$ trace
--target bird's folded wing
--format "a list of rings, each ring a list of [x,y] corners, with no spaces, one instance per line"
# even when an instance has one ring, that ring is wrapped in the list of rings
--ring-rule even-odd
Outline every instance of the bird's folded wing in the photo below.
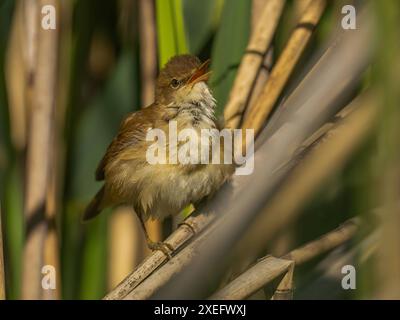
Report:
[[[100,181],[105,179],[105,167],[112,161],[117,160],[119,155],[128,148],[132,148],[139,145],[139,143],[145,141],[146,133],[148,129],[154,126],[155,119],[154,115],[157,111],[154,107],[150,106],[139,111],[129,114],[122,122],[117,135],[108,147],[106,152],[99,164],[96,171],[95,176],[96,180]]]

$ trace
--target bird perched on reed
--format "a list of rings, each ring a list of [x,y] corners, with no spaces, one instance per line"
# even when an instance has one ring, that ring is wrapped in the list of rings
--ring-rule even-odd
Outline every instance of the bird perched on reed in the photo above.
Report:
[[[144,222],[148,219],[162,219],[168,216],[177,214],[191,203],[195,204],[214,193],[230,176],[234,170],[234,166],[230,164],[215,164],[191,163],[185,164],[179,163],[151,164],[146,160],[146,151],[152,143],[145,138],[149,129],[161,129],[168,135],[170,121],[176,121],[178,131],[188,128],[199,134],[202,129],[218,129],[214,108],[216,103],[207,84],[210,73],[208,69],[208,61],[202,64],[197,57],[190,55],[179,55],[170,59],[158,76],[155,91],[155,100],[153,104],[136,112],[131,113],[123,120],[118,133],[109,146],[96,171],[96,180],[100,181],[104,180],[104,184],[89,204],[84,213],[83,220],[88,220],[98,215],[104,208],[124,204],[131,205],[141,221],[149,248],[153,250],[161,250],[168,255],[168,249],[173,250],[163,242],[152,242],[147,233]],[[200,139],[200,147],[212,148]]]

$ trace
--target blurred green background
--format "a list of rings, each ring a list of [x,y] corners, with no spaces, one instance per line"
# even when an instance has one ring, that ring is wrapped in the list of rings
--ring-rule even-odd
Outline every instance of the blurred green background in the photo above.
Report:
[[[94,179],[94,171],[106,148],[115,134],[123,115],[144,105],[141,96],[142,85],[140,71],[142,58],[140,50],[144,40],[139,37],[138,1],[131,0],[109,1],[81,0],[65,0],[65,14],[60,37],[60,99],[57,107],[65,106],[64,127],[60,129],[64,147],[62,151],[64,162],[62,168],[60,192],[61,205],[57,213],[61,270],[61,297],[65,299],[99,299],[110,289],[109,274],[109,239],[112,235],[109,226],[110,215],[104,214],[88,225],[80,224],[80,216],[86,204],[100,186]],[[211,58],[213,74],[210,83],[218,103],[218,114],[221,115],[251,31],[252,0],[156,0],[154,13],[157,37],[156,44],[157,70],[173,55],[188,52],[199,56],[201,60]],[[0,196],[3,221],[8,298],[19,299],[21,292],[21,272],[23,237],[23,203],[26,150],[26,144],[16,144],[12,132],[11,113],[6,84],[6,52],[11,38],[13,18],[18,7],[15,0],[0,0]],[[370,186],[376,178],[376,139],[378,135],[374,135],[340,175],[334,176],[306,209],[300,226],[293,226],[285,247],[291,248],[320,236],[356,213],[364,212],[374,205]],[[306,62],[327,40],[338,20],[343,1],[330,1],[327,9],[307,51],[301,61]],[[273,42],[275,59],[279,55],[295,24],[298,13],[298,4],[296,0],[288,2]],[[316,275],[306,265],[297,274],[297,291],[301,297],[302,289]],[[383,72],[382,66],[378,64],[365,76],[364,84],[372,77],[379,77]],[[391,10],[384,8],[386,0],[376,6],[382,6],[382,18]],[[343,290],[337,298],[350,297]],[[389,21],[385,27],[392,28]],[[363,297],[363,293],[358,292],[358,297]]]

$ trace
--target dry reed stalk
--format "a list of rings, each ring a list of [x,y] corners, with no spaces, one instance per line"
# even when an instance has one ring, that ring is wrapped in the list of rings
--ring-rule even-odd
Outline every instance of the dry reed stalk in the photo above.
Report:
[[[254,83],[254,85],[249,98],[248,103],[246,107],[242,118],[246,116],[254,106],[254,105],[266,82],[269,76],[273,63],[274,50],[271,44],[265,56]],[[253,0],[252,7],[251,28],[252,32],[256,32],[256,28],[259,21],[263,12],[265,5],[268,1],[262,0]]]
[[[3,241],[2,222],[1,207],[0,205],[0,300],[4,300],[6,299],[5,286],[5,271],[4,260]]]
[[[277,101],[283,90],[312,35],[314,28],[318,23],[326,7],[326,0],[314,0],[307,8],[300,20],[297,26],[293,32],[286,46],[271,72],[270,76],[254,107],[243,122],[243,128],[255,129],[255,135],[258,134]]]
[[[294,284],[294,272],[295,266],[293,262],[290,267],[278,285],[273,295],[272,300],[292,300],[293,298]]]
[[[352,239],[360,228],[360,219],[350,219],[336,229],[305,245],[292,251],[280,258],[268,256],[259,261],[249,269],[212,295],[210,299],[222,300],[231,299],[245,299],[265,286],[281,275],[285,274],[278,286],[273,298],[277,300],[280,299],[291,299],[293,291],[293,277],[294,267],[304,263],[318,256],[336,248]]]
[[[261,216],[253,220],[240,242],[235,251],[234,260],[241,260],[243,255],[256,256],[270,239],[289,222],[294,220],[300,211],[298,210],[327,177],[333,174],[344,165],[345,161],[363,139],[373,124],[377,109],[376,105],[372,103],[373,99],[367,99],[366,105],[361,105],[359,100],[354,101],[360,106],[330,135],[330,139],[323,140],[320,146],[311,152],[285,181],[282,188],[263,211]],[[152,274],[136,288],[126,296],[126,299],[148,299],[163,286],[163,291],[154,297],[158,299],[164,298],[167,291],[175,298],[177,294],[170,292],[170,286],[179,287],[176,282],[170,283],[168,279],[177,275],[181,276],[182,271],[185,267],[194,265],[193,257],[198,258],[197,252],[209,247],[208,242],[215,239],[211,235],[222,234],[216,231],[226,226],[228,220],[218,218],[217,223],[212,224],[194,241],[177,254],[173,259],[160,268],[158,272]],[[185,278],[186,286],[188,280]]]
[[[5,73],[9,110],[10,123],[11,139],[14,147],[18,150],[24,150],[26,146],[26,138],[28,108],[26,108],[26,96],[25,96],[27,72],[28,68],[28,62],[25,54],[26,50],[24,39],[27,35],[23,27],[24,25],[24,8],[23,1],[18,1],[15,8],[5,60]]]
[[[224,287],[210,297],[209,299],[216,300],[242,300],[247,298],[280,276],[288,272],[294,262],[287,260],[268,256],[263,258]]]
[[[120,207],[115,210],[110,218],[110,236],[108,242],[109,242],[108,275],[108,287],[113,288],[120,283],[135,266],[139,256],[140,256],[140,247],[136,244],[142,243],[139,237],[139,225],[135,224],[134,216],[134,212],[128,208],[124,207]]]
[[[214,215],[201,215],[194,217],[190,217],[186,220],[192,227],[191,229],[185,226],[193,237],[192,228],[196,234],[207,227],[207,232],[201,234],[190,244],[165,264],[161,266],[162,272],[153,272],[156,270],[152,270],[151,273],[147,273],[144,278],[141,273],[135,272],[130,277],[136,278],[138,275],[140,281],[135,281],[135,287],[129,292],[125,292],[123,299],[126,300],[140,300],[149,299],[159,289],[170,280],[173,276],[177,274],[190,263],[192,259],[197,253],[198,244],[202,242],[208,234],[206,233],[215,228],[215,224],[210,223],[214,219]],[[169,237],[182,234],[179,232],[175,232]],[[199,216],[201,220],[199,225],[198,221]],[[149,263],[144,262],[144,266]],[[159,264],[154,267],[159,267]],[[166,260],[165,255],[164,256],[164,260]]]
[[[24,261],[22,272],[22,298],[29,299],[37,299],[41,296],[40,287],[40,273],[43,262],[43,255],[39,252],[36,253],[38,247],[43,247],[45,234],[44,213],[39,219],[39,223],[36,224],[34,234],[26,237],[23,257]],[[31,112],[34,107],[33,96],[34,98],[34,87],[37,53],[37,47],[38,41],[37,36],[37,32],[39,21],[39,12],[38,3],[27,0],[21,2],[24,14],[24,27],[26,36],[24,45],[26,49],[26,59],[25,57],[27,71],[25,75],[27,109]],[[32,170],[28,169],[26,177],[27,180],[25,194],[25,220],[26,224],[34,218],[35,212],[37,206],[44,206],[45,199],[45,195],[37,195],[35,190],[36,186],[30,181],[44,178],[42,177],[31,177],[28,182],[28,177],[37,174]],[[37,158],[41,156],[33,148],[29,146],[33,136],[29,131],[28,140],[27,168],[34,166],[32,163],[38,162]],[[32,132],[33,122],[38,122],[38,115],[29,118],[29,127]],[[47,175],[47,167],[45,170],[45,179],[40,181],[39,185],[44,191]],[[29,264],[33,265],[30,269]]]
[[[54,266],[56,273],[56,288],[52,290],[45,290],[43,293],[43,299],[52,300],[61,299],[61,279],[60,246],[57,222],[61,220],[58,215],[61,211],[61,199],[63,188],[66,149],[64,139],[64,135],[67,105],[68,103],[69,83],[71,68],[70,63],[58,63],[60,61],[69,61],[69,55],[71,51],[72,43],[72,14],[73,4],[69,2],[61,1],[50,3],[56,7],[57,17],[57,21],[63,23],[57,23],[58,35],[58,45],[57,73],[55,101],[56,107],[54,111],[54,123],[52,129],[49,175],[46,206],[46,216],[48,229],[45,241],[45,247],[44,264]]]
[[[379,228],[373,232],[364,239],[347,250],[335,250],[328,254],[315,268],[316,273],[321,274],[304,288],[299,296],[300,299],[313,299],[317,298],[321,299],[321,287],[325,288],[324,293],[328,293],[329,297],[324,296],[322,299],[339,299],[343,297],[343,289],[339,284],[343,278],[342,269],[344,265],[352,265],[356,266],[357,270],[369,261],[377,252],[379,236],[382,230]],[[370,296],[361,294],[358,298],[362,299],[370,299]]]
[[[249,82],[248,84],[250,88],[243,113],[239,116],[239,121],[249,113],[263,88],[268,78],[273,62],[273,45],[268,45],[266,54],[265,53],[254,79],[252,80],[253,84]],[[273,21],[265,20],[266,11],[264,10],[271,11],[278,20],[280,17],[284,8],[285,1],[281,1],[280,6],[277,11],[265,8],[274,4],[266,0],[252,0],[251,19],[251,33],[254,38],[260,37],[259,31],[256,26],[267,23],[274,23]],[[242,261],[240,266],[237,266],[237,269],[229,270],[232,276],[246,270],[252,261],[251,259]],[[227,275],[227,280],[229,280],[231,276]],[[241,94],[240,90],[235,93]],[[241,60],[244,62],[245,59]]]
[[[272,0],[267,2],[257,25],[256,29],[252,34],[244,56],[239,67],[229,98],[224,111],[225,126],[229,128],[235,128],[239,127],[242,116],[250,97],[251,92],[267,51],[270,45],[284,7],[285,0]]]
[[[162,272],[153,272],[146,278],[139,283],[137,283],[135,288],[131,291],[126,294],[123,298],[125,300],[142,300],[149,299],[153,295],[176,274],[185,267],[188,266],[192,259],[196,254],[195,247],[191,246],[190,248],[185,248],[184,254],[179,254],[174,257],[174,264],[168,263],[162,266]]]
[[[155,251],[150,255],[127,277],[114,289],[103,298],[109,300],[122,299],[167,260],[165,254],[160,251]],[[185,243],[194,236],[194,235],[191,229],[185,225],[182,225],[173,233],[167,238],[165,242],[170,244],[175,250],[180,248]],[[197,233],[203,229],[213,220],[213,215],[207,215],[202,214],[195,216],[191,216],[185,221],[192,226],[193,230]]]
[[[58,162],[59,154],[57,153],[60,149],[61,138],[55,127],[56,120],[54,119],[54,124],[52,124],[49,151],[49,162],[45,209],[46,229],[46,233],[44,245],[44,250],[43,265],[49,265],[53,266],[56,272],[56,288],[51,290],[43,290],[42,299],[49,300],[56,300],[61,298],[61,273],[59,251],[59,243],[56,225],[57,215],[59,208],[59,204],[60,172],[59,168],[60,168],[62,162]],[[59,110],[53,110],[56,112]]]
[[[286,259],[294,262],[293,268],[289,270],[278,286],[273,296],[273,300],[291,300],[293,297],[293,277],[294,267],[303,264],[320,255],[336,248],[345,243],[354,237],[360,228],[360,221],[358,218],[354,218],[347,221],[335,230],[325,235],[320,238],[292,251],[288,254],[282,257],[282,259]]]
[[[272,239],[282,227],[295,220],[300,208],[309,200],[311,196],[326,179],[343,167],[349,157],[371,131],[376,121],[376,116],[378,111],[376,102],[373,96],[366,94],[354,100],[351,104],[354,111],[352,112],[341,121],[336,124],[316,146],[307,155],[286,179],[283,187],[268,203],[259,219],[256,219],[248,230],[239,251],[248,254],[259,252],[262,248],[262,243],[265,243]],[[251,242],[255,241],[255,237],[264,239],[258,246]]]
[[[298,18],[300,18],[303,14],[309,5],[312,1],[313,0],[297,0],[294,2],[294,6],[295,16]]]
[[[325,124],[307,139],[305,141],[295,154],[291,161],[282,165],[278,170],[287,167],[294,167],[294,165],[302,160],[305,154],[309,153],[313,149],[318,148],[321,143],[330,135],[329,131],[334,129],[339,119],[342,120],[354,110],[355,106],[356,105],[350,104],[340,111],[334,118],[335,122],[329,122]],[[291,287],[292,275],[286,274],[280,283],[277,290],[274,295],[273,299],[290,299],[291,295]],[[302,247],[296,250],[292,251],[293,259],[289,255],[282,256],[282,259],[294,260],[298,263],[303,263],[308,259],[306,254],[308,249],[310,249],[310,255],[313,256],[313,243]],[[331,250],[329,246],[338,246],[335,241],[336,230],[334,231],[331,237],[327,237],[325,242],[325,236],[315,245],[322,246],[326,245],[325,251]],[[346,232],[351,231],[347,226],[344,228],[340,227],[338,231],[346,233]],[[350,220],[345,223],[345,225],[350,224],[354,221]],[[339,236],[339,243],[343,239]],[[318,250],[324,248],[320,247],[314,249]],[[342,234],[342,236],[346,236],[346,234]],[[299,255],[297,252],[299,250]]]
[[[273,65],[273,47],[271,47],[264,61],[263,66],[260,70],[257,80],[256,84],[253,89],[249,103],[244,112],[243,118],[247,118],[249,114],[254,107],[257,100],[264,87],[269,75],[271,69]],[[275,254],[284,253],[288,251],[293,240],[291,231],[287,230],[287,232],[283,233],[279,238],[274,240],[273,248],[272,246],[271,249]],[[296,23],[301,17],[311,0],[298,0],[294,2],[295,19]],[[265,0],[254,0],[254,2],[260,2],[265,3]],[[258,144],[262,142],[260,139],[257,142]]]
[[[29,130],[28,151],[26,167],[25,217],[26,225],[26,235],[23,259],[22,299],[40,299],[44,298],[41,284],[42,276],[41,272],[45,261],[45,242],[48,228],[46,220],[47,210],[47,194],[50,178],[49,173],[51,166],[51,145],[54,127],[54,119],[56,96],[58,44],[58,31],[40,28],[40,7],[50,4],[56,6],[58,1],[40,1],[35,3],[35,17],[32,21],[32,28],[38,28],[37,49],[37,59],[34,72],[29,74],[28,87],[31,92],[32,103],[31,110]],[[28,51],[32,49],[28,46]]]
[[[286,259],[294,261],[296,265],[304,264],[312,259],[316,256],[331,250],[337,247],[351,239],[356,233],[360,228],[361,222],[359,218],[354,218],[347,221],[340,226],[336,229],[331,232],[324,235],[318,239],[307,244],[299,248],[292,251],[286,255],[281,258]]]
[[[138,10],[140,45],[140,58],[141,88],[141,98],[142,106],[145,107],[153,103],[155,96],[154,87],[155,89],[155,81],[157,73],[157,61],[156,38],[155,4],[153,0],[138,0]]]

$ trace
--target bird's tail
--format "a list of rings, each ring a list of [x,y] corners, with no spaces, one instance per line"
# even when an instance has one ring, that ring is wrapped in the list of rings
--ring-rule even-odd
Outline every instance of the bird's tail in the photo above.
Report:
[[[81,221],[85,222],[95,217],[102,211],[104,207],[103,205],[104,189],[104,185],[97,193],[86,208]]]

